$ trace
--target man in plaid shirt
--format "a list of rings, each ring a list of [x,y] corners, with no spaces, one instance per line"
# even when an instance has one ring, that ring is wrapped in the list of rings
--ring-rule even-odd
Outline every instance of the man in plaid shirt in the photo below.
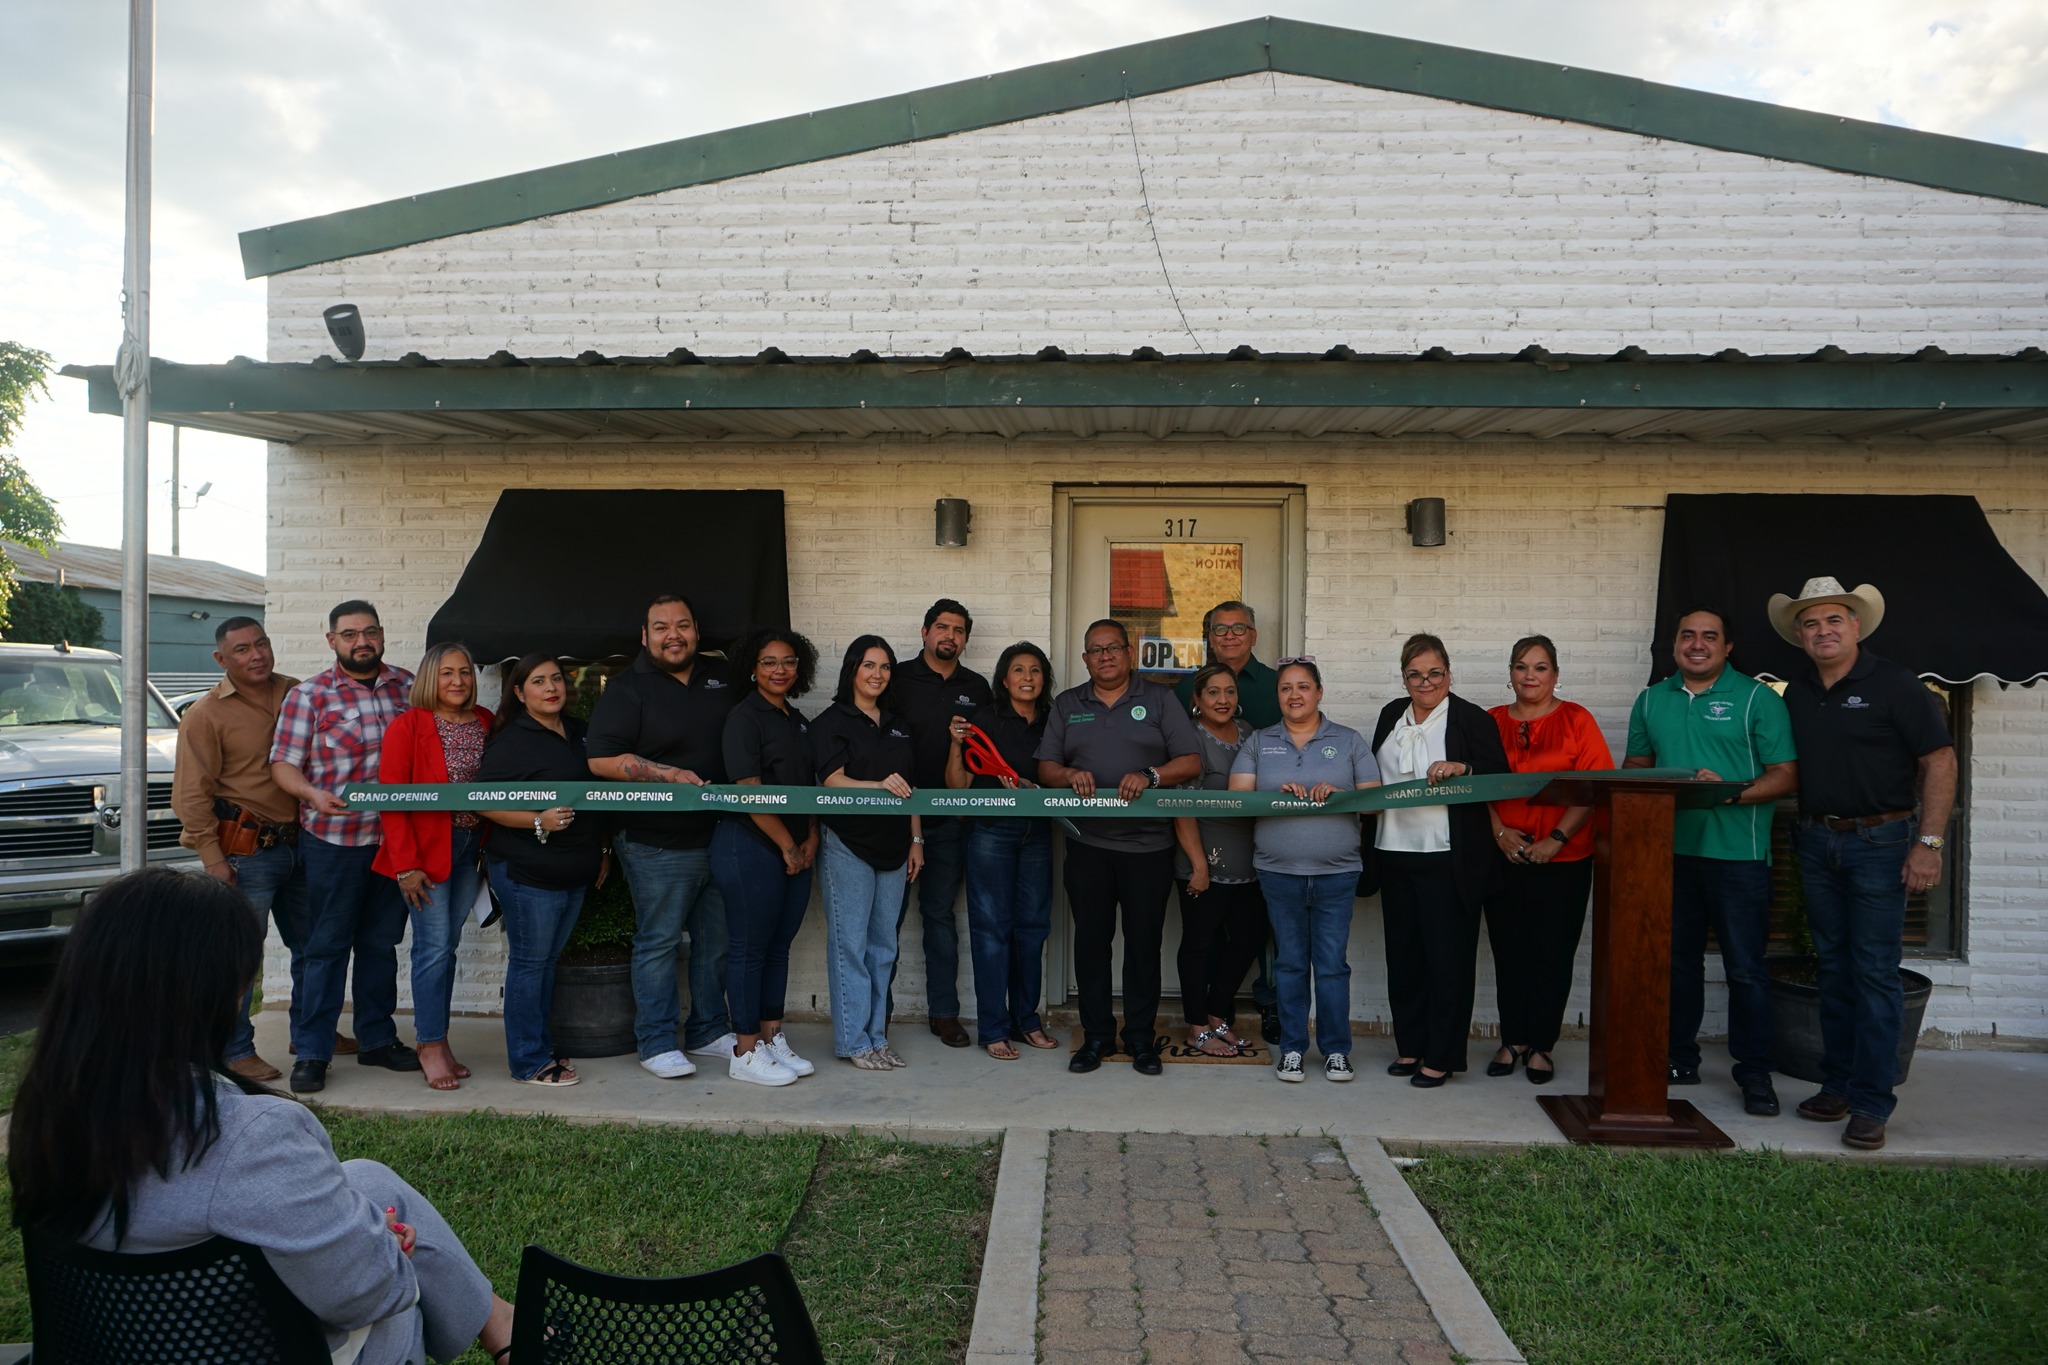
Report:
[[[373,605],[352,599],[330,611],[327,639],[336,664],[293,688],[282,703],[270,758],[276,785],[299,801],[301,859],[307,883],[307,922],[303,956],[304,1008],[292,1011],[294,1093],[323,1090],[334,1047],[351,950],[354,955],[354,1014],[359,1064],[406,1072],[421,1069],[415,1051],[398,1040],[393,1014],[396,1006],[396,948],[407,922],[406,904],[396,882],[371,870],[382,838],[380,820],[375,813],[352,812],[337,793],[347,784],[376,781],[384,729],[407,705],[413,674],[383,663],[384,632]]]

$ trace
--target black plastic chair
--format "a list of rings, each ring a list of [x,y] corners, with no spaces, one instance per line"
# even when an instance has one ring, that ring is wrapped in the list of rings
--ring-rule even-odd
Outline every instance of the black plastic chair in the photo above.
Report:
[[[219,1236],[188,1248],[158,1253],[117,1253],[98,1250],[22,1230],[35,1365],[299,1365],[328,1360],[329,1348],[322,1326],[279,1279],[260,1249]]]
[[[521,1365],[720,1365],[730,1362],[774,1362],[778,1365],[825,1365],[823,1353],[800,1292],[783,1256],[771,1252],[711,1272],[671,1278],[636,1278],[591,1270],[528,1244],[521,1261],[511,1358]]]

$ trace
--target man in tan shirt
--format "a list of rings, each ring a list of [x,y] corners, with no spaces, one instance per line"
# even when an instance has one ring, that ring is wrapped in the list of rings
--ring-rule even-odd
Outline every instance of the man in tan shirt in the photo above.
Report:
[[[259,621],[240,615],[219,623],[213,657],[227,676],[187,711],[180,725],[172,803],[182,825],[181,844],[197,852],[208,874],[240,889],[258,915],[274,915],[280,936],[290,951],[294,1010],[301,996],[301,950],[305,926],[306,888],[298,851],[297,801],[277,786],[270,772],[269,755],[281,701],[298,680],[275,672],[272,644]],[[249,1010],[252,1000],[245,996],[239,1022],[223,1058],[231,1071],[257,1081],[277,1081],[282,1073],[256,1054]],[[221,822],[239,811],[254,828],[242,837],[254,850],[230,854],[221,842]]]

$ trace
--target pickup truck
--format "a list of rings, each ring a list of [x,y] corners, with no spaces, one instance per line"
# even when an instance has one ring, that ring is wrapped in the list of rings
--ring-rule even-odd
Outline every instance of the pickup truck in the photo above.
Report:
[[[59,645],[0,643],[0,946],[59,939],[68,934],[77,911],[89,893],[118,874],[120,826],[124,818],[146,818],[149,863],[200,869],[198,859],[179,844],[180,826],[170,807],[178,721],[153,687],[145,695],[149,729],[146,803],[128,803],[120,789],[120,656],[110,652]]]

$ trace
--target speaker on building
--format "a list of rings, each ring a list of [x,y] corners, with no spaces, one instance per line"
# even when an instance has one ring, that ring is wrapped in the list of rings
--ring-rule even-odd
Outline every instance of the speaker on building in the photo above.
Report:
[[[359,360],[365,352],[366,338],[359,311],[355,305],[343,303],[328,307],[322,312],[331,340],[345,359],[351,361]]]
[[[1437,497],[1412,499],[1406,507],[1406,525],[1413,545],[1419,547],[1438,547],[1445,544],[1445,499]]]
[[[964,547],[968,544],[971,525],[972,509],[968,500],[960,498],[941,498],[935,501],[935,546],[952,548]]]

